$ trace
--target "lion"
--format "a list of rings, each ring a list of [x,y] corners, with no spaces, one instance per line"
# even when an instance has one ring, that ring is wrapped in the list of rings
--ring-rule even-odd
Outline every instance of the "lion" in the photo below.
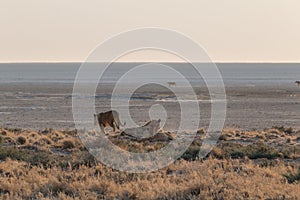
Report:
[[[112,127],[114,132],[116,132],[117,129],[119,133],[120,131],[120,125],[123,126],[125,126],[125,122],[124,124],[121,124],[119,117],[119,113],[117,111],[111,110],[109,111],[96,114],[94,114],[94,119],[95,125],[96,125],[98,121],[98,123],[102,132],[106,134],[105,130],[104,129],[109,126]]]
[[[151,137],[157,133],[160,128],[160,124],[161,120],[159,119],[157,120],[151,120],[146,123],[142,126],[138,127],[130,128],[125,129],[122,133],[122,134],[132,136],[139,139],[142,139]]]

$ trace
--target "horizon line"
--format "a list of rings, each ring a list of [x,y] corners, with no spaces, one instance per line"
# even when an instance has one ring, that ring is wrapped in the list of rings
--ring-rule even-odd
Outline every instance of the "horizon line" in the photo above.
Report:
[[[199,61],[191,62],[171,61],[117,61],[112,63],[176,63],[180,64],[187,63],[206,63],[225,64],[300,64],[300,61],[225,61],[207,62],[203,62]],[[58,64],[63,63],[61,64],[76,63],[83,63],[86,61],[0,61],[0,64]],[[105,61],[97,62],[88,62],[91,63],[109,63],[111,62]]]

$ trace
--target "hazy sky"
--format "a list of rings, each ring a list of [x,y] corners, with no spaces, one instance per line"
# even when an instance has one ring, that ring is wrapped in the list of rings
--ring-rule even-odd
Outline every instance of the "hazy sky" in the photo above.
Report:
[[[162,0],[158,1],[130,0],[106,0],[87,0],[83,1],[65,0],[0,0],[0,62],[45,61],[84,61],[90,51],[107,38],[120,32],[146,26],[174,29],[190,37],[205,48],[212,59],[217,62],[225,61],[244,62],[300,62],[300,0],[204,0]],[[142,52],[123,57],[123,61],[146,61],[150,60],[165,61],[176,61],[176,57],[163,53]]]

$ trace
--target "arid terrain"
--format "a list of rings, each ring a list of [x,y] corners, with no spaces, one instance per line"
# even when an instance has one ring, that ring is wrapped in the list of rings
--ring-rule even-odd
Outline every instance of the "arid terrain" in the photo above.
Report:
[[[73,84],[54,84],[46,83],[34,84],[10,83],[8,84],[0,84],[0,126],[13,128],[17,127],[22,128],[39,130],[47,128],[60,129],[73,129],[75,128],[72,110],[72,96]],[[261,130],[267,127],[278,126],[285,126],[300,129],[300,117],[299,113],[300,107],[300,87],[292,83],[281,85],[257,85],[226,86],[227,107],[225,127],[236,127],[245,130],[249,130],[256,129]],[[149,119],[149,108],[154,104],[160,104],[165,108],[168,113],[168,120],[166,130],[176,129],[179,122],[181,110],[177,107],[179,103],[159,100],[167,100],[173,95],[167,91],[162,91],[152,88],[146,90],[140,90],[135,93],[138,98],[133,98],[131,101],[130,113],[137,124],[143,123]],[[199,100],[201,115],[201,123],[199,127],[208,127],[210,120],[211,105],[209,101],[210,97],[205,86],[196,88]],[[102,112],[110,110],[110,97],[112,86],[103,86],[98,88],[95,104],[97,112]]]
[[[300,0],[262,1],[119,1],[26,1],[0,0],[0,200],[126,200],[300,200],[300,6]]]
[[[226,85],[227,114],[223,132],[213,150],[204,158],[198,158],[199,151],[203,141],[206,137],[206,132],[210,119],[210,111],[211,107],[209,95],[204,87],[195,88],[198,95],[201,113],[201,120],[198,132],[192,144],[184,154],[172,164],[160,170],[149,173],[136,174],[121,172],[105,165],[94,158],[85,147],[79,137],[82,133],[95,136],[95,131],[82,132],[76,131],[72,111],[72,92],[73,84],[63,83],[14,83],[0,84],[0,168],[0,196],[5,199],[217,199],[299,199],[300,193],[300,130],[299,121],[300,89],[293,81],[290,83],[260,84],[256,82],[242,85]],[[180,118],[180,111],[172,93],[156,88],[141,88],[132,97],[130,106],[131,116],[137,124],[142,125],[149,119],[149,108],[155,104],[161,104],[166,110],[168,115],[166,126],[161,127],[166,131],[161,131],[154,137],[142,140],[137,140],[126,135],[112,134],[108,137],[112,143],[129,152],[151,152],[162,148],[171,142],[177,135],[171,131],[177,128]],[[98,89],[95,99],[96,113],[110,110],[110,86],[103,86]],[[120,116],[122,123],[128,121],[125,116]]]
[[[298,199],[300,192],[300,131],[283,127],[275,127],[259,131],[242,131],[236,128],[224,130],[217,144],[209,155],[202,159],[198,158],[199,149],[206,134],[205,129],[199,129],[191,146],[182,157],[169,166],[154,172],[138,174],[120,172],[104,165],[94,159],[80,141],[77,130],[56,130],[48,129],[37,131],[6,128],[0,128],[0,196],[4,199],[200,199]],[[157,137],[139,141],[120,135],[109,136],[109,139],[115,144],[128,151],[147,152],[156,150],[167,144],[176,134],[160,131]]]

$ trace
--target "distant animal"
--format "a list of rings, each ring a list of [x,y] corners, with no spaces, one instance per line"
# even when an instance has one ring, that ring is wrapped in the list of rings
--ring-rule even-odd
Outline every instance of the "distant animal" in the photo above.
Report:
[[[174,86],[176,86],[176,82],[167,82],[169,86],[169,87]]]
[[[295,81],[295,85],[296,83],[299,87],[300,85],[300,81]]]
[[[123,126],[126,124],[121,124],[119,117],[119,113],[117,111],[111,110],[109,111],[96,114],[94,114],[94,121],[95,125],[96,125],[98,121],[98,124],[102,132],[106,134],[104,129],[109,126],[112,127],[114,132],[116,132],[116,130],[120,131],[120,125]]]
[[[125,129],[122,133],[123,135],[127,135],[132,136],[139,139],[148,138],[153,136],[157,133],[160,128],[160,124],[161,120],[159,119],[157,120],[151,120],[146,123],[142,126],[138,127],[130,128]]]

